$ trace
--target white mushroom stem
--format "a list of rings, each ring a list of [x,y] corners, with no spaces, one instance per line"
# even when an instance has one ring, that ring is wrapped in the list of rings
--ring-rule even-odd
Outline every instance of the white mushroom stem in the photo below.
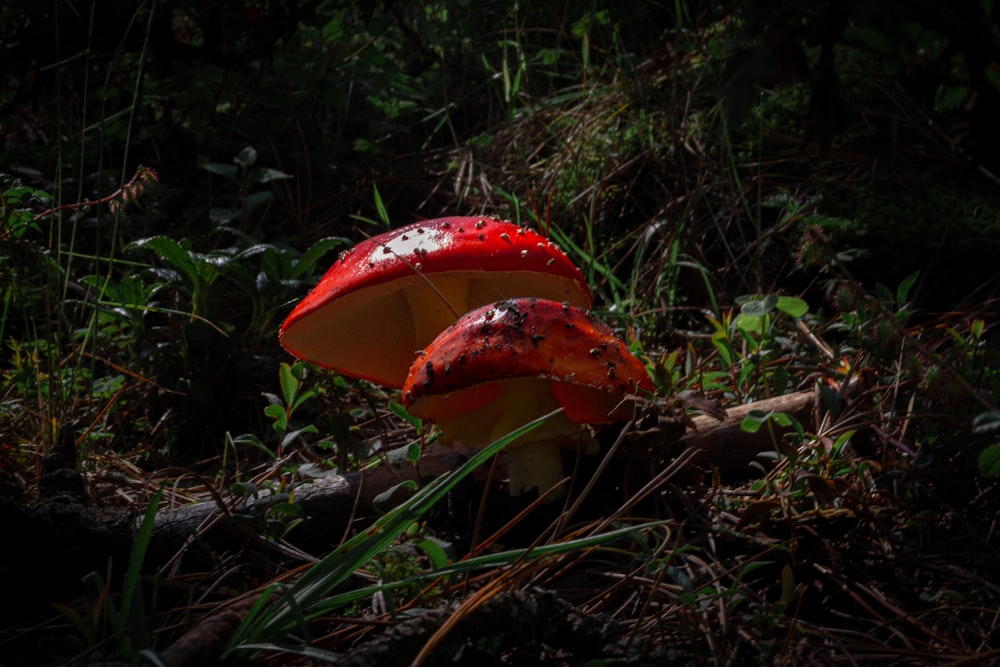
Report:
[[[424,347],[468,310],[468,281],[463,279],[436,278],[432,285],[426,277],[420,277],[420,281],[405,290],[406,299],[410,307],[414,330],[414,341],[417,349]]]
[[[435,419],[446,442],[461,443],[471,448],[481,448],[505,436],[524,425],[561,407],[550,390],[550,382],[542,378],[514,378],[495,383],[498,394],[485,405],[458,409],[452,413]],[[562,441],[580,436],[586,430],[561,412],[506,447],[509,464],[510,494],[516,497],[535,488],[540,495],[556,484],[564,477],[560,447]],[[564,495],[565,491],[561,489],[550,497],[554,500]],[[458,393],[454,395],[454,401],[461,401],[463,396]]]
[[[536,490],[540,495],[561,481],[564,473],[559,443],[554,440],[534,442],[507,449],[509,465],[509,491],[511,496],[517,496]],[[565,487],[561,487],[550,496],[553,500],[565,496]]]

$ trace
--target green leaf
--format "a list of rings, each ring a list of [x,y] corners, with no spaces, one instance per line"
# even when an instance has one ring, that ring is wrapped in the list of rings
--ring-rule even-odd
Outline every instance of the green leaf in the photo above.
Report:
[[[741,306],[741,315],[749,317],[759,317],[766,314],[770,311],[765,302],[766,301],[754,299],[743,302]]]
[[[279,367],[279,378],[285,407],[292,406],[295,402],[295,400],[300,384],[299,380],[292,371],[291,365],[283,361]]]
[[[214,225],[219,226],[227,225],[235,220],[239,217],[240,213],[238,210],[230,208],[214,207],[209,209],[209,219]]]
[[[782,296],[777,299],[776,308],[794,318],[800,318],[808,313],[808,305],[804,300],[794,297]]]
[[[238,167],[228,164],[214,163],[201,164],[201,169],[226,178],[232,180],[236,180],[238,173]]]
[[[326,254],[338,246],[345,245],[350,243],[348,239],[341,237],[326,237],[315,242],[308,248],[296,262],[291,275],[292,278],[300,278],[305,275],[312,273],[317,262]]]
[[[301,627],[301,621],[314,619],[323,614],[329,593],[360,567],[370,561],[373,556],[390,544],[415,521],[439,502],[463,479],[488,461],[510,443],[536,428],[560,412],[560,408],[523,426],[475,453],[459,468],[432,481],[396,508],[381,517],[370,527],[347,540],[306,571],[284,595],[278,595],[279,589],[275,586],[260,596],[231,637],[224,657],[242,644],[266,641],[285,636]]]
[[[422,420],[410,414],[404,406],[395,401],[389,401],[388,408],[394,415],[402,419],[419,431],[422,427]]]
[[[274,420],[273,428],[280,432],[284,432],[287,428],[288,425],[286,409],[281,405],[269,405],[264,408],[264,414]]]
[[[780,412],[770,414],[770,418],[774,421],[781,426],[788,427],[793,425],[793,419],[788,414]]]
[[[235,482],[230,487],[230,492],[237,497],[251,497],[257,500],[259,492],[257,485],[250,482]]]
[[[980,453],[978,460],[978,466],[981,474],[986,477],[991,478],[995,478],[1000,477],[1000,443],[994,443],[984,448]]]
[[[422,448],[418,442],[414,442],[408,446],[406,456],[406,460],[413,465],[416,465],[422,452]]]
[[[986,412],[976,416],[973,421],[972,430],[976,435],[996,433],[1000,431],[1000,412]]]
[[[716,332],[712,335],[711,340],[714,346],[719,353],[725,367],[732,366],[732,353],[730,347],[728,336],[723,332]]]
[[[285,448],[298,437],[304,434],[314,434],[318,433],[318,428],[314,425],[311,424],[300,429],[289,432],[282,437],[282,448]]]
[[[980,340],[984,331],[985,323],[983,319],[975,319],[970,326],[970,332],[974,339],[975,340]]]
[[[391,222],[386,208],[380,195],[377,185],[373,181],[373,193],[374,203],[380,220],[385,228],[388,229],[391,227]]]
[[[747,433],[757,433],[770,416],[770,413],[754,409],[756,410],[750,410],[747,415],[741,423],[741,430]]]
[[[388,489],[376,495],[373,501],[373,505],[376,511],[383,515],[397,505],[402,494],[411,495],[418,488],[416,482],[412,480],[404,480],[392,486]]]
[[[305,512],[301,505],[299,505],[293,502],[283,501],[275,504],[269,507],[269,510],[281,515],[296,518],[305,518]]]
[[[193,285],[200,283],[198,272],[193,259],[192,252],[172,239],[164,236],[156,236],[138,240],[131,244],[128,248],[139,248],[152,250],[163,260],[175,268]]]
[[[436,569],[442,569],[448,566],[454,559],[448,555],[447,549],[455,550],[449,543],[430,537],[425,537],[416,542],[416,546],[426,554],[432,566]]]
[[[769,323],[766,315],[748,315],[741,313],[737,318],[737,328],[743,332],[752,336],[763,336],[766,332],[767,326]]]
[[[911,274],[901,282],[897,290],[896,299],[897,304],[903,303],[908,297],[910,290],[916,281],[920,273],[919,271],[916,271]]]
[[[251,212],[256,210],[265,204],[270,203],[274,198],[274,194],[269,190],[262,190],[246,195],[243,199],[243,204],[246,211]]]
[[[238,155],[233,158],[233,161],[245,170],[256,162],[258,155],[256,149],[251,146],[247,146],[242,149]]]
[[[269,168],[260,168],[255,170],[253,176],[253,181],[262,184],[277,180],[293,179],[293,176],[275,169]]]

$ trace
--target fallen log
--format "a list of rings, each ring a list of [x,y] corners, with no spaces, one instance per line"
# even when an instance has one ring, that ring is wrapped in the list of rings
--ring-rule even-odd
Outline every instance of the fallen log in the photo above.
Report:
[[[71,485],[61,485],[58,492],[28,507],[0,498],[0,518],[19,538],[0,550],[0,583],[18,592],[24,582],[51,581],[51,591],[34,591],[39,602],[58,596],[57,591],[78,591],[80,577],[92,571],[105,571],[109,557],[121,564],[114,569],[121,574],[136,529],[126,510],[95,507],[63,488],[76,489]],[[354,526],[366,525],[375,517],[375,498],[405,480],[436,477],[460,464],[454,453],[421,458],[418,469],[408,462],[396,467],[387,464],[365,471],[324,477],[295,489],[294,498],[308,520],[292,534],[297,546],[312,545],[319,551],[339,541]],[[784,412],[795,417],[807,431],[815,429],[820,409],[817,392],[801,392],[731,408],[722,420],[705,415],[693,417],[691,428],[677,438],[666,438],[660,429],[634,435],[639,441],[678,454],[690,447],[699,452],[692,462],[717,466],[723,477],[753,474],[749,464],[761,452],[775,447],[767,428],[751,434],[741,430],[740,424],[750,411]],[[261,527],[274,503],[288,498],[265,490],[258,497],[202,502],[165,509],[156,515],[152,544],[148,552],[147,566],[163,566],[195,543],[213,550],[228,550],[249,543],[260,544]],[[504,477],[504,463],[499,459],[494,480]],[[485,483],[489,469],[479,470],[476,483]]]
[[[156,516],[153,533],[153,550],[162,564],[165,554],[172,555],[196,542],[218,549],[231,548],[240,531],[259,536],[268,512],[277,504],[293,500],[305,516],[305,526],[296,530],[296,534],[308,533],[308,544],[319,546],[338,542],[353,525],[367,526],[377,515],[376,501],[384,502],[391,506],[399,503],[412,492],[402,482],[427,480],[441,475],[459,465],[465,458],[460,452],[421,457],[417,467],[406,461],[399,466],[386,463],[366,470],[341,474],[331,473],[297,486],[292,492],[277,492],[264,488],[258,495],[229,501],[223,504],[216,500],[200,502],[161,510]],[[488,471],[482,470],[473,475],[482,483]],[[391,498],[378,498],[395,488]]]
[[[676,455],[691,447],[699,452],[690,463],[715,465],[723,477],[745,477],[755,471],[748,466],[762,452],[775,449],[772,432],[765,427],[753,433],[742,430],[741,424],[752,410],[786,413],[796,419],[807,431],[814,430],[820,410],[817,404],[818,392],[804,391],[726,409],[723,420],[704,414],[691,419],[691,427],[678,438],[672,440],[659,429],[635,435],[639,442],[667,448]],[[398,467],[384,465],[364,471],[330,475],[298,487],[294,493],[294,500],[307,515],[308,533],[311,542],[334,542],[354,525],[365,525],[375,516],[375,498],[403,481],[433,478],[459,465],[462,459],[461,452],[421,457],[418,469],[408,462]],[[209,539],[209,535],[229,535],[241,526],[257,526],[274,502],[288,500],[288,496],[265,491],[255,499],[246,499],[225,508],[214,501],[197,503],[161,511],[156,518],[154,537],[157,552],[176,551],[196,539],[207,540],[217,548],[224,548],[232,538],[222,538],[222,542]],[[505,460],[497,462],[495,480],[505,477]],[[477,482],[485,483],[488,471],[484,469],[477,472]],[[783,429],[776,429],[773,437],[780,437]]]

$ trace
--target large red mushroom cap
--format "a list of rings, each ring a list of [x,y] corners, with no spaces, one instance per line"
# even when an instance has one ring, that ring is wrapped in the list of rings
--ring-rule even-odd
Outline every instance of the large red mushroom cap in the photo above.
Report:
[[[449,327],[418,355],[403,386],[402,401],[413,415],[437,423],[444,438],[478,448],[561,406],[565,412],[525,436],[525,442],[516,442],[507,450],[511,458],[511,490],[513,494],[536,487],[543,492],[562,475],[558,449],[559,439],[582,434],[582,424],[600,424],[633,417],[635,396],[654,389],[643,365],[609,327],[581,309],[551,300],[519,297],[472,310]],[[536,451],[536,444],[544,441],[545,451]],[[522,461],[525,456],[538,458]]]
[[[449,217],[412,224],[369,239],[342,253],[317,285],[288,316],[279,332],[280,343],[293,355],[325,367],[392,387],[400,387],[417,352],[460,315],[475,307],[513,296],[534,296],[564,301],[587,309],[592,297],[581,273],[555,244],[532,230],[490,217]]]

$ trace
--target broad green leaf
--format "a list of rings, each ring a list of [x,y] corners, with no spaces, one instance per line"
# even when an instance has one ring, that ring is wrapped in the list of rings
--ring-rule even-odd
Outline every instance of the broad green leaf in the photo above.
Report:
[[[981,474],[986,477],[991,478],[995,478],[1000,477],[1000,443],[994,443],[984,448],[980,453],[978,460],[978,466]]]
[[[741,306],[740,312],[742,316],[753,317],[758,317],[766,314],[771,311],[762,300],[753,299],[744,302]]]
[[[274,429],[280,432],[284,432],[287,428],[287,412],[283,405],[269,405],[264,408],[265,415],[273,419],[274,423],[273,425]]]
[[[233,161],[244,169],[246,169],[251,166],[256,162],[258,155],[256,149],[251,146],[247,146],[242,149],[238,155],[233,158]]]
[[[172,239],[164,236],[155,236],[136,241],[128,247],[133,248],[139,248],[152,250],[162,259],[179,271],[192,285],[198,284],[199,280],[197,269],[194,263],[191,251]]]
[[[794,297],[782,296],[777,299],[776,308],[794,318],[800,318],[808,313],[808,305],[804,300]]]
[[[202,169],[209,172],[226,178],[232,180],[236,180],[238,173],[238,169],[235,165],[216,163],[208,163],[201,165]]]

